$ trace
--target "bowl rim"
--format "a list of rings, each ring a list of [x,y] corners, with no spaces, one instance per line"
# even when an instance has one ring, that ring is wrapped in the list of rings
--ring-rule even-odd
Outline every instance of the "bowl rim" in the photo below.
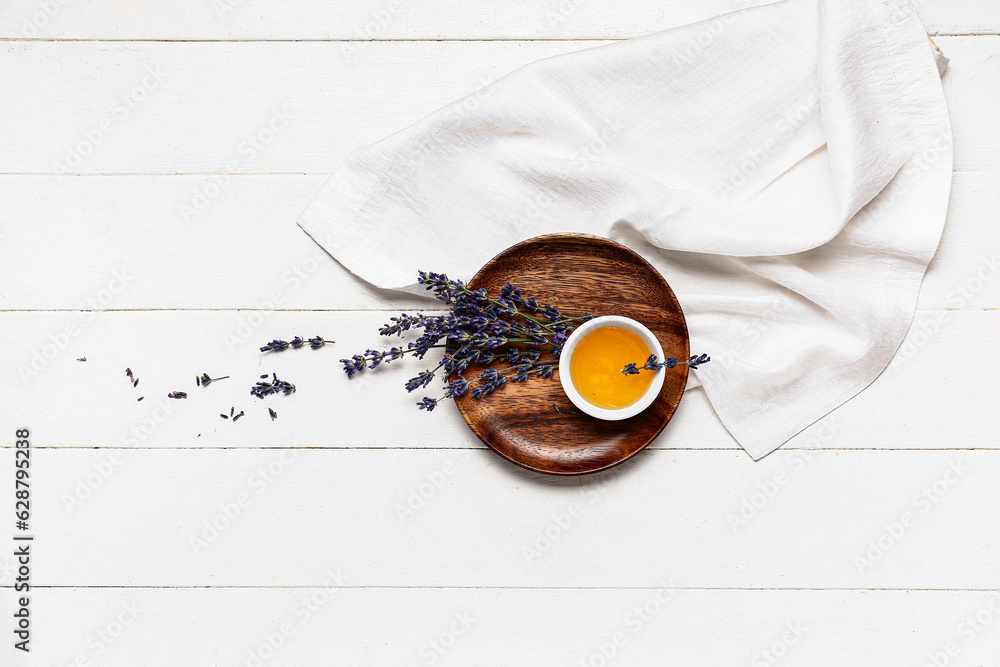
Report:
[[[651,405],[659,394],[664,382],[665,374],[663,368],[656,371],[653,380],[642,397],[632,404],[623,408],[616,409],[602,408],[587,401],[576,389],[572,381],[570,371],[570,361],[577,345],[584,336],[597,329],[609,326],[617,326],[631,331],[639,335],[658,359],[663,360],[663,350],[656,336],[642,323],[629,317],[614,315],[595,317],[573,330],[567,339],[560,354],[558,370],[560,382],[564,392],[573,404],[579,409],[589,415],[602,420],[615,421],[626,419],[638,415]]]

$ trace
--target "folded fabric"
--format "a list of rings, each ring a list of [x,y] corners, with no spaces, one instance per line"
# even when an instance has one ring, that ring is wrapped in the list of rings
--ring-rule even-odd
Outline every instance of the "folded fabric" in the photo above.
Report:
[[[350,154],[308,206],[297,223],[346,268],[380,288],[411,288],[420,268],[467,279],[495,253],[527,237],[561,230],[606,235],[635,249],[657,267],[676,292],[688,319],[692,348],[713,358],[696,373],[721,421],[753,458],[760,458],[864,389],[885,369],[911,324],[920,283],[942,233],[951,183],[952,143],[948,113],[933,50],[914,8],[907,0],[785,0],[650,35],[532,63],[388,138]]]

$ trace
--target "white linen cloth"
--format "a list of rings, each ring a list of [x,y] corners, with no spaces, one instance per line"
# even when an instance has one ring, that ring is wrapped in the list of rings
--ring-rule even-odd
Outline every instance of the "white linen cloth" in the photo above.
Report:
[[[532,63],[377,143],[353,152],[328,180],[297,222],[346,268],[379,287],[405,289],[414,285],[418,268],[467,279],[497,252],[527,237],[561,230],[605,235],[632,247],[657,267],[675,291],[688,319],[692,352],[712,355],[697,375],[721,421],[753,458],[758,459],[865,388],[886,368],[911,324],[920,283],[942,233],[952,175],[952,143],[948,113],[931,44],[909,0],[785,0],[654,34]]]

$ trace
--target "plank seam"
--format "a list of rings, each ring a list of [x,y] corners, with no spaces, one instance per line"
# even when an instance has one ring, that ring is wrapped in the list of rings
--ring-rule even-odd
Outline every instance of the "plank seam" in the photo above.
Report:
[[[223,450],[272,451],[294,450],[322,451],[491,451],[485,447],[455,447],[415,446],[411,447],[395,446],[384,447],[370,446],[297,446],[293,447],[271,446],[236,446],[166,447],[83,446],[40,446],[32,445],[32,449],[37,450],[71,451],[84,450],[162,451],[200,451],[211,452]],[[881,447],[834,447],[824,448],[802,447],[782,447],[774,451],[847,452],[869,451],[876,452],[933,452],[956,451],[985,452],[1000,452],[1000,448],[992,447],[943,447],[925,448],[911,447],[907,448]],[[711,451],[734,452],[744,452],[739,446],[727,447],[657,447],[652,445],[645,448],[644,452],[675,452],[680,451],[703,452]],[[15,449],[14,445],[0,445],[0,450]]]
[[[504,42],[598,42],[621,41],[656,34],[657,30],[652,32],[621,36],[543,37],[518,36],[500,37],[401,38],[369,39],[347,38],[238,38],[219,39],[199,38],[78,38],[68,37],[58,38],[0,37],[1,42],[44,43],[72,42],[95,43],[334,43],[391,43]],[[951,32],[929,32],[928,35],[939,37],[987,37],[1000,35],[1000,30],[994,31]]]
[[[989,592],[1000,591],[998,588],[924,588],[902,587],[836,587],[826,588],[804,587],[708,587],[686,586],[485,586],[378,585],[356,586],[292,585],[197,585],[176,586],[138,585],[133,586],[121,585],[44,585],[32,584],[32,589],[105,589],[128,590],[195,590],[199,589],[216,590],[241,590],[245,589],[274,590],[321,589],[336,590],[551,590],[595,590],[599,591],[650,590],[704,591],[791,592]],[[12,589],[14,586],[0,586],[0,589]]]

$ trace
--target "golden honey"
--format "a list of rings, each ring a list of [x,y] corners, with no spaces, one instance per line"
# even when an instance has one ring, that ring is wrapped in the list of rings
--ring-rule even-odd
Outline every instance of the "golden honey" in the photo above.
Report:
[[[638,375],[624,375],[621,370],[629,363],[636,363],[640,366],[645,362],[651,351],[640,335],[622,327],[606,326],[598,328],[583,336],[572,353],[570,361],[570,375],[574,387],[584,399],[596,406],[608,409],[621,409],[631,405],[643,397],[653,380],[655,371],[642,370]]]

